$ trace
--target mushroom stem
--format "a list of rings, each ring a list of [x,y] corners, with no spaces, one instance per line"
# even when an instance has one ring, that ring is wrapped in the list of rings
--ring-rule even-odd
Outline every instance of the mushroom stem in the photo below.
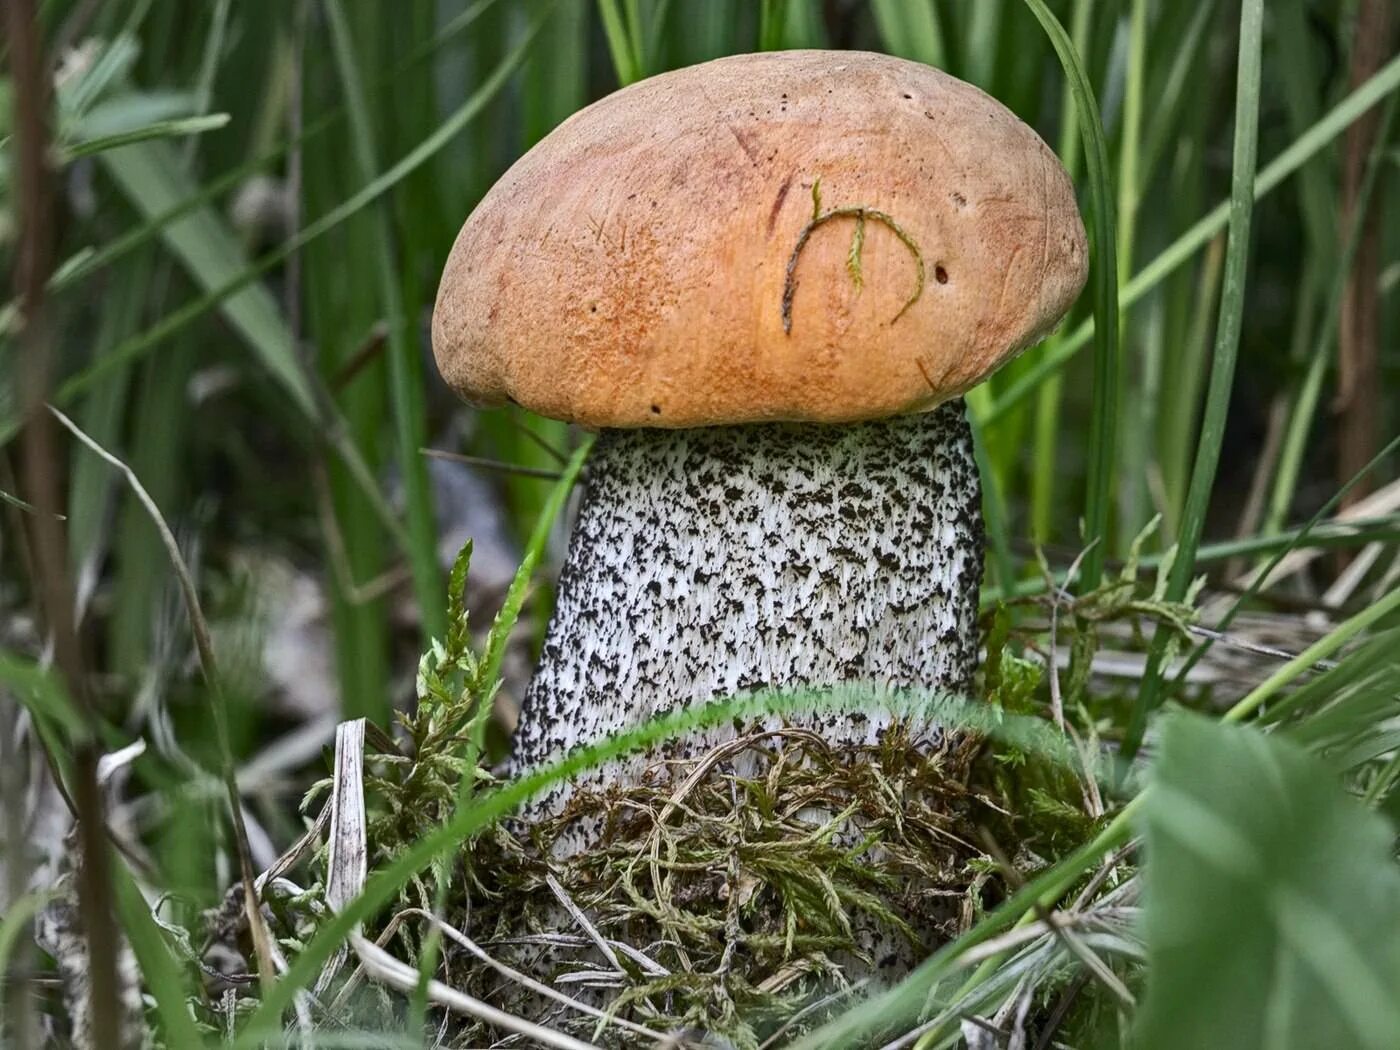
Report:
[[[957,399],[925,414],[851,425],[763,424],[680,430],[607,430],[596,445],[541,661],[524,702],[511,765],[522,770],[659,713],[759,688],[822,687],[854,682],[960,691],[969,687],[977,655],[976,625],[983,542],[978,478],[962,401]],[[838,745],[872,744],[894,719],[889,712],[794,718]],[[604,768],[537,801],[534,814],[558,812],[571,791],[638,777],[649,759],[641,758]],[[694,734],[666,749],[668,757],[694,757],[736,734],[728,727]],[[912,738],[937,746],[942,728],[911,726]]]

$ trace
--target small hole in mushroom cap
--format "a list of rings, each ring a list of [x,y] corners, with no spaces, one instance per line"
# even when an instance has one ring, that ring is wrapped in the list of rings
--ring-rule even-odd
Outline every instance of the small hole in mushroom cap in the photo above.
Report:
[[[596,313],[598,309],[597,303],[592,303],[594,304],[590,304],[590,312]]]
[[[650,411],[654,414],[659,415],[661,414],[662,410],[660,406],[656,404],[652,404],[650,407]]]
[[[942,264],[935,265],[934,273],[937,283],[942,284],[947,284],[949,279],[948,272]]]
[[[911,100],[913,96],[908,93],[904,93],[901,97],[906,100]]]

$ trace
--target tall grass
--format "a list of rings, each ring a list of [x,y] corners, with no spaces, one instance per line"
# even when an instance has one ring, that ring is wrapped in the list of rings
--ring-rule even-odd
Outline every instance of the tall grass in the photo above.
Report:
[[[1263,0],[1245,0],[1241,16],[1236,98],[1230,224],[1214,352],[1197,453],[1176,542],[1176,556],[1165,594],[1169,601],[1183,601],[1195,573],[1195,556],[1200,542],[1222,452],[1235,375],[1243,318],[1256,167],[1261,75]],[[1131,760],[1145,733],[1147,716],[1158,703],[1169,632],[1160,628],[1153,642],[1143,683],[1124,739],[1123,754]]]
[[[273,562],[318,595],[312,634],[325,645],[335,713],[391,728],[395,711],[411,705],[413,658],[461,626],[439,536],[468,512],[437,485],[421,450],[437,444],[529,471],[473,476],[523,563],[504,593],[472,596],[503,612],[484,639],[475,718],[461,744],[466,766],[494,748],[487,701],[509,672],[508,641],[522,639],[526,663],[546,621],[564,504],[588,445],[570,428],[517,411],[482,413],[459,407],[435,377],[426,334],[438,273],[462,218],[515,157],[592,99],[649,75],[727,53],[788,47],[868,48],[939,66],[997,96],[1057,147],[1078,187],[1093,247],[1090,287],[1063,328],[968,396],[987,497],[989,608],[1066,585],[1092,599],[1160,514],[1136,565],[1160,576],[1156,606],[1191,601],[1199,575],[1243,592],[1213,624],[1226,632],[1241,611],[1292,612],[1303,603],[1328,625],[1253,687],[1213,697],[1185,688],[1214,639],[1187,649],[1173,628],[1130,642],[1146,669],[1126,686],[1090,678],[1077,651],[1066,702],[1119,768],[1121,792],[1092,834],[1002,900],[900,986],[811,1032],[794,1046],[853,1045],[900,1019],[925,1027],[920,1046],[953,1045],[958,1013],[1004,1002],[1002,952],[966,969],[963,961],[1012,927],[1026,928],[1140,830],[1170,852],[1181,813],[1240,822],[1239,799],[1189,798],[1193,745],[1252,769],[1276,757],[1290,799],[1311,798],[1309,779],[1340,778],[1362,806],[1394,815],[1400,771],[1392,673],[1400,522],[1392,509],[1345,527],[1329,520],[1342,500],[1326,460],[1339,319],[1364,222],[1385,222],[1379,320],[1390,346],[1400,329],[1395,150],[1400,57],[1358,86],[1346,80],[1356,2],[1106,0],[519,0],[161,4],[47,0],[37,18],[53,88],[46,112],[57,240],[42,283],[54,371],[42,393],[139,479],[172,532],[226,661],[228,694],[191,673],[192,637],[161,531],[108,466],[75,443],[62,446],[48,473],[62,488],[61,521],[18,484],[24,347],[35,337],[20,295],[0,308],[0,718],[19,718],[76,806],[97,753],[145,740],[125,791],[168,816],[163,826],[133,826],[141,850],[108,849],[114,910],[154,1000],[153,1022],[169,1046],[201,1045],[186,1003],[201,993],[181,937],[239,876],[239,813],[280,847],[301,831],[294,803],[318,763],[301,761],[276,785],[233,783],[242,808],[221,804],[209,785],[248,766],[303,718],[279,699],[319,673],[311,656],[274,682],[236,640],[293,596],[274,587]],[[410,880],[547,783],[696,725],[841,698],[749,697],[647,726],[498,789],[465,788],[453,817],[371,876],[361,897],[324,923],[260,995],[233,1042],[250,1046],[275,1038],[289,1008],[358,923],[373,920]],[[83,634],[81,696],[36,629],[35,528],[60,538],[75,582],[64,600]],[[15,71],[6,65],[0,248],[24,259],[34,215],[24,210]],[[1342,137],[1367,112],[1381,115],[1352,223],[1339,229]],[[1280,592],[1235,577],[1245,560],[1270,568],[1301,548],[1336,550]],[[36,897],[14,896],[0,922],[0,968],[29,937]],[[1181,729],[1158,712],[1213,701],[1247,731]],[[1352,550],[1372,546],[1340,608],[1319,598]],[[1037,607],[1012,604],[1004,614],[1029,649],[1047,649]],[[1376,398],[1395,433],[1400,377],[1390,356]],[[1343,806],[1344,836],[1378,868],[1367,826]],[[1367,1039],[1395,1038],[1382,1014],[1341,1010]],[[1322,936],[1352,937],[1320,877]],[[1393,440],[1352,483],[1395,479]],[[1132,757],[1162,726],[1165,744],[1156,773]],[[1208,869],[1240,842],[1262,849],[1256,823],[1203,858]],[[1391,877],[1347,872],[1387,901]],[[1329,764],[1314,768],[1277,741],[1285,736]],[[17,878],[30,864],[11,841],[3,861]],[[145,902],[173,890],[158,924]],[[223,741],[207,715],[211,702],[228,722]],[[1163,999],[1144,1014],[1161,1032]],[[1258,894],[1283,892],[1261,873]]]

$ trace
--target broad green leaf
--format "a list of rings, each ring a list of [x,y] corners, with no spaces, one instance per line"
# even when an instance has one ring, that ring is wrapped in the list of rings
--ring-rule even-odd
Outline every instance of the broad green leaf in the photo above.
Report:
[[[1138,1045],[1146,1050],[1228,1050],[1357,1047],[1391,1050],[1400,1040],[1400,874],[1391,855],[1393,828],[1344,793],[1320,761],[1289,741],[1246,727],[1221,725],[1181,713],[1166,720],[1162,748],[1140,822],[1146,844],[1145,931],[1148,953],[1147,993],[1137,1020]]]
[[[295,356],[293,338],[270,291],[255,281],[227,295],[219,304],[221,312],[310,420],[319,418],[311,387]],[[101,160],[120,188],[148,221],[163,214],[199,192],[169,142],[149,141],[102,153]],[[249,265],[241,244],[212,206],[203,205],[161,230],[164,241],[199,286],[209,292],[223,287],[246,271]]]

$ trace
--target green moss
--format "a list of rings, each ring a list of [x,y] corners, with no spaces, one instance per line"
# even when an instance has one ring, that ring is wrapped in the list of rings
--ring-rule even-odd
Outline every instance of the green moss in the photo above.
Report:
[[[812,185],[813,216],[800,232],[787,262],[781,308],[784,333],[790,333],[792,326],[792,305],[797,286],[796,269],[800,255],[814,231],[826,223],[839,218],[852,218],[855,224],[846,263],[847,269],[858,292],[863,288],[862,257],[867,219],[879,222],[891,230],[910,253],[914,261],[916,278],[914,290],[891,320],[892,325],[922,296],[926,282],[925,263],[921,250],[911,235],[889,213],[862,206],[836,208],[822,213],[822,200],[819,176]]]

